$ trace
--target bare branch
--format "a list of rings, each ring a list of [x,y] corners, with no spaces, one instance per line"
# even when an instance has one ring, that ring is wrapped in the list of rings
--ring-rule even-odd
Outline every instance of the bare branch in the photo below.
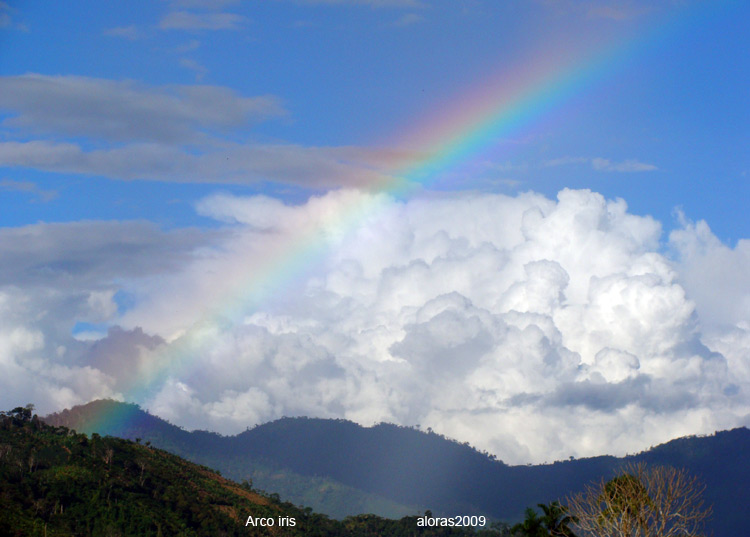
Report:
[[[626,466],[619,475],[610,480],[587,486],[584,491],[567,499],[570,514],[576,518],[576,534],[583,537],[702,537],[705,524],[711,512],[711,508],[705,506],[702,496],[705,487],[695,478],[683,470],[660,466],[648,467],[643,463]]]

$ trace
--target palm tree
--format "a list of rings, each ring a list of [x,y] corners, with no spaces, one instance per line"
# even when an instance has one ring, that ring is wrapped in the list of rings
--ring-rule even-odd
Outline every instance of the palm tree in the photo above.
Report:
[[[525,517],[524,521],[515,525],[511,528],[511,532],[514,537],[548,537],[548,533],[543,525],[543,519],[539,517],[535,510],[529,507],[525,512]]]
[[[575,537],[575,535],[568,525],[575,522],[575,518],[567,514],[567,508],[556,501],[548,505],[544,504],[537,504],[542,509],[543,515],[541,518],[533,508],[527,508],[525,512],[525,518],[523,522],[519,523],[512,527],[511,532],[514,537]]]
[[[557,501],[554,501],[548,505],[540,504],[537,505],[543,510],[542,522],[549,536],[554,537],[575,537],[574,532],[570,529],[569,524],[575,523],[575,518],[567,514],[568,509]]]

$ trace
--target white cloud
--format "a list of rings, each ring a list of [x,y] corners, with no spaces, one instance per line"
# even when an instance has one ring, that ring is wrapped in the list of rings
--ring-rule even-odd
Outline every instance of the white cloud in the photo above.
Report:
[[[364,186],[381,183],[388,179],[386,171],[415,156],[402,151],[356,147],[320,147],[278,143],[239,143],[232,138],[259,120],[286,114],[278,99],[272,96],[244,97],[225,87],[202,85],[165,86],[153,87],[132,82],[69,76],[29,75],[0,77],[0,109],[9,113],[2,123],[6,141],[0,142],[0,166],[30,168],[49,172],[85,174],[124,180],[139,179],[184,182],[249,184],[261,181],[274,181],[311,187]],[[203,66],[184,58],[182,65],[193,70],[201,77]]]
[[[186,58],[180,58],[180,64],[181,66],[190,70],[194,72],[196,76],[196,81],[201,81],[205,76],[208,72],[208,69],[203,65],[192,59]]]
[[[35,183],[27,181],[17,181],[8,179],[0,180],[0,189],[12,192],[22,192],[30,194],[40,201],[44,202],[48,202],[54,199],[58,196],[58,192],[51,190],[45,190],[41,188]]]
[[[7,308],[2,310],[0,342],[7,383],[42,367],[48,371],[43,402],[47,407],[110,393],[126,399],[140,393],[138,402],[178,424],[229,432],[284,415],[309,415],[421,425],[495,453],[508,462],[540,461],[611,452],[632,452],[679,435],[704,433],[745,423],[750,412],[747,315],[741,307],[707,323],[713,309],[750,295],[744,246],[731,249],[718,242],[708,230],[687,222],[670,240],[682,256],[675,262],[659,252],[660,224],[653,219],[630,214],[623,200],[608,201],[594,192],[564,190],[555,201],[530,192],[515,197],[468,193],[398,202],[386,195],[339,190],[294,206],[266,197],[211,196],[198,204],[200,213],[229,224],[208,242],[185,236],[185,244],[152,230],[153,241],[135,244],[133,260],[118,256],[124,235],[99,244],[99,235],[78,234],[81,247],[55,246],[54,234],[70,228],[42,227],[35,237],[31,229],[0,241],[8,261],[23,270],[3,273]],[[122,325],[95,343],[75,341],[69,335],[73,319]],[[715,303],[693,292],[692,271],[706,275],[701,285],[719,295]],[[39,392],[22,382],[8,393],[30,402]],[[114,303],[114,289],[134,296],[132,306],[122,311]],[[148,253],[163,242],[174,245],[155,255]],[[47,285],[41,275],[47,270],[53,275]],[[63,286],[59,278],[67,274],[72,284]],[[75,381],[76,372],[90,384]]]
[[[155,225],[149,222],[85,221],[71,223],[37,224],[13,228],[0,228],[0,286],[20,286],[24,288],[44,288],[57,292],[80,292],[115,279],[145,276],[173,270],[182,263],[186,262],[196,247],[204,245],[217,234],[189,229],[163,232]]]
[[[548,160],[544,165],[549,167],[556,166],[574,164],[588,163],[591,159],[584,157],[571,157],[562,157],[554,159]]]
[[[130,26],[115,27],[104,30],[103,34],[107,36],[114,37],[118,37],[127,39],[132,40],[136,40],[141,37],[141,33],[138,28],[134,25],[128,25]]]
[[[227,5],[231,5],[240,3],[240,0],[169,0],[169,3],[173,6],[190,9],[220,9]]]
[[[682,229],[675,230],[670,234],[669,243],[676,255],[679,265],[681,283],[686,288],[697,305],[701,321],[706,329],[718,325],[734,325],[750,322],[750,244],[750,240],[741,238],[733,249],[724,244],[713,234],[705,221],[691,222],[680,215],[683,225]]]
[[[205,141],[205,130],[231,131],[246,126],[251,122],[285,113],[277,98],[271,96],[243,97],[227,87],[200,85],[164,86],[156,87],[146,86],[130,81],[120,81],[74,76],[54,76],[35,74],[0,77],[0,109],[6,110],[11,115],[2,122],[6,128],[17,129],[26,133],[68,137],[87,137],[98,143],[114,141],[179,143]]]
[[[631,159],[620,162],[613,162],[607,159],[601,158],[594,158],[591,162],[593,168],[598,171],[619,172],[636,172],[653,171],[658,169],[655,165],[646,163]]]
[[[174,51],[175,53],[182,54],[194,51],[201,47],[201,41],[195,39],[191,39],[191,40],[175,48]]]
[[[589,19],[623,22],[634,20],[655,9],[673,8],[676,3],[670,0],[645,2],[638,0],[534,0],[539,4],[555,9],[558,13],[569,14],[577,16],[584,16]]]
[[[134,143],[109,149],[87,150],[76,144],[45,141],[0,142],[0,166],[21,167],[61,173],[77,173],[125,180],[142,179],[183,182],[251,184],[261,181],[274,181],[311,187],[364,186],[381,183],[389,177],[379,169],[387,168],[387,160],[375,167],[369,163],[382,157],[377,151],[368,156],[360,147],[314,147],[295,145],[242,145],[229,142],[207,148],[201,153],[177,146],[160,143]]]
[[[5,2],[0,1],[0,28],[6,28],[12,26],[12,19],[11,14],[14,10]]]
[[[428,4],[421,0],[297,0],[298,2],[307,4],[348,5],[357,6],[355,5],[369,6],[375,8],[422,8],[427,6]]]
[[[160,22],[160,28],[166,30],[237,30],[247,22],[247,18],[241,15],[233,13],[199,13],[183,11],[174,11],[167,14]]]
[[[586,13],[589,18],[596,19],[608,19],[616,21],[626,21],[637,18],[649,12],[652,8],[648,6],[622,5],[590,5]]]
[[[6,409],[17,405],[22,401],[34,403],[42,411],[79,404],[95,398],[113,396],[109,386],[112,379],[99,370],[86,365],[79,365],[67,362],[66,349],[56,348],[53,341],[57,335],[52,327],[43,320],[56,297],[23,291],[15,287],[0,288],[0,401]]]
[[[593,158],[583,157],[562,157],[547,161],[544,165],[548,167],[575,164],[590,164],[593,169],[597,171],[610,172],[645,172],[658,170],[658,167],[652,164],[644,163],[634,159],[629,159],[618,162],[614,162],[608,159],[597,157]]]
[[[129,332],[111,330],[106,339],[96,342],[82,342],[73,337],[72,332],[78,323],[104,323],[114,320],[119,310],[116,294],[123,289],[127,293],[128,282],[156,277],[185,263],[195,250],[215,238],[217,234],[186,230],[164,232],[148,222],[78,222],[65,224],[41,224],[0,230],[0,404],[15,406],[21,401],[34,402],[42,413],[85,402],[98,397],[119,397],[156,364],[151,353],[160,340],[136,330]]]
[[[422,22],[426,19],[424,17],[418,14],[414,13],[406,13],[393,22],[394,26],[402,27],[411,26]]]
[[[628,214],[626,204],[584,191],[562,191],[556,203],[533,193],[513,198],[496,195],[465,195],[398,203],[385,196],[348,192],[332,193],[295,207],[269,198],[211,197],[200,205],[201,213],[235,223],[234,234],[218,251],[144,293],[151,299],[128,313],[121,322],[165,334],[179,334],[196,322],[211,326],[209,356],[190,365],[203,372],[201,387],[180,379],[190,394],[178,390],[190,411],[169,418],[195,426],[234,431],[247,424],[286,414],[340,415],[366,423],[384,420],[427,426],[453,437],[469,440],[515,463],[612,452],[634,451],[676,435],[694,433],[739,423],[748,409],[748,369],[704,346],[693,301],[679,282],[677,268],[658,251],[661,229],[653,219]],[[273,274],[288,269],[289,257],[274,262],[275,249],[294,248],[304,229],[318,229],[331,249],[307,254],[313,264],[297,271],[297,278],[275,287]],[[245,407],[247,390],[258,390],[265,395],[244,415],[228,409]],[[341,213],[356,206],[358,226],[342,229]],[[233,294],[258,300],[248,311],[226,298]],[[156,397],[166,411],[174,386]],[[472,429],[465,423],[494,423],[493,428]],[[173,299],[180,288],[192,289],[191,295]],[[167,319],[162,308],[181,312]],[[268,289],[256,294],[254,284]]]

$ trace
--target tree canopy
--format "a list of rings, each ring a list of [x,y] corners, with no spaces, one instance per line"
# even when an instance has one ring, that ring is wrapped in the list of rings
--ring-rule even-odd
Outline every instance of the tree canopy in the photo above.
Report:
[[[711,511],[702,498],[704,487],[699,481],[684,470],[665,466],[647,466],[643,463],[627,466],[614,478],[589,486],[582,492],[567,499],[571,515],[575,517],[573,526],[580,537],[699,537],[704,535],[704,528]]]

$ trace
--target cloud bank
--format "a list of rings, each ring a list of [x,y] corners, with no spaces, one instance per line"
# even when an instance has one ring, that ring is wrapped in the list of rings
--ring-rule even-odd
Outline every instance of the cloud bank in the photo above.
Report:
[[[75,76],[25,75],[0,77],[0,110],[4,115],[0,124],[4,138],[0,143],[0,166],[27,168],[49,172],[91,175],[123,180],[154,180],[180,182],[249,184],[270,181],[316,188],[326,188],[342,186],[361,187],[382,182],[388,178],[388,171],[414,156],[398,150],[342,146],[308,146],[283,142],[265,143],[246,140],[249,128],[261,121],[287,115],[278,97],[268,95],[245,97],[226,87],[206,85],[150,86],[134,82]],[[182,65],[201,75],[205,68],[191,60],[183,60]]]
[[[5,271],[0,289],[0,346],[3,405],[29,398],[48,411],[103,395],[133,399],[177,424],[231,433],[286,414],[343,417],[367,424],[383,421],[426,427],[490,451],[511,463],[540,462],[576,456],[633,452],[680,435],[702,433],[750,423],[750,277],[750,256],[746,240],[732,248],[719,242],[704,222],[684,222],[663,247],[659,221],[629,213],[623,200],[607,200],[594,192],[563,190],[555,201],[534,193],[511,196],[466,193],[399,201],[382,194],[338,190],[293,207],[273,198],[215,195],[200,202],[198,211],[225,224],[212,235],[113,225],[120,235],[97,224],[40,225],[0,234],[0,254],[24,268],[24,278]],[[110,331],[97,342],[76,341],[69,334],[76,321],[105,323]],[[126,230],[136,237],[126,256],[120,253]],[[63,247],[76,236],[80,247]],[[144,391],[142,379],[156,379]]]

